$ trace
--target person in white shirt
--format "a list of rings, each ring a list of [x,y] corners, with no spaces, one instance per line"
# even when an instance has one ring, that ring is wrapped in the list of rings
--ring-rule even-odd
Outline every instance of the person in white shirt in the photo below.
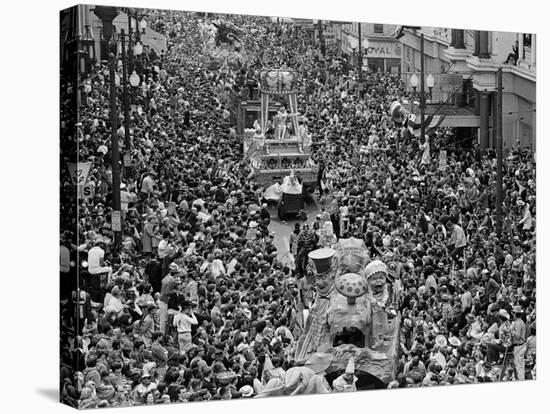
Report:
[[[200,270],[201,273],[209,272],[216,278],[223,274],[226,275],[226,271],[222,261],[219,259],[215,259],[213,254],[209,254],[206,261],[201,265]]]
[[[203,212],[201,207],[197,207],[198,212],[197,215],[198,219],[205,223],[209,221],[211,217],[212,216],[206,213],[208,212]]]
[[[197,205],[201,207],[201,208],[204,207],[205,201],[203,199],[199,198],[197,199],[195,199],[192,203],[192,207],[198,206]]]
[[[127,213],[128,212],[128,208],[130,203],[135,203],[137,200],[137,195],[128,188],[127,188],[126,184],[122,183],[121,186],[120,196],[121,202],[121,210],[123,214]]]
[[[174,254],[175,249],[173,245],[170,240],[171,235],[170,231],[165,231],[163,234],[163,239],[159,242],[158,249],[158,258],[163,259]]]
[[[163,275],[167,274],[169,270],[169,266],[177,252],[178,248],[172,243],[171,238],[171,232],[166,230],[163,234],[163,237],[158,246],[158,256],[162,264],[162,269]]]
[[[447,227],[451,232],[449,246],[449,255],[456,261],[463,257],[463,252],[467,244],[467,240],[463,228],[457,224],[454,224],[451,219],[447,223]]]
[[[184,355],[189,345],[192,341],[192,337],[191,332],[192,325],[197,325],[198,321],[191,308],[191,304],[189,302],[185,302],[180,306],[180,310],[174,317],[173,322],[173,326],[177,328],[178,336],[178,341],[180,353]]]
[[[154,190],[155,182],[152,176],[154,176],[154,175],[153,171],[144,177],[142,181],[142,185],[141,189],[142,197],[146,199],[147,198],[151,195],[153,194]]]
[[[107,274],[107,283],[109,282],[112,274],[112,267],[104,265],[104,260],[105,252],[103,248],[104,246],[104,242],[101,238],[95,242],[95,246],[89,250],[88,255],[88,272],[92,275]]]
[[[523,230],[527,230],[527,231],[531,230],[533,223],[532,215],[531,215],[529,203],[526,203],[521,200],[518,201],[518,206],[523,207],[524,207],[523,217],[522,218],[519,222],[519,224]]]
[[[110,293],[110,295],[106,295],[104,302],[104,308],[106,309],[110,308],[117,314],[123,310],[123,304],[121,300],[121,292],[119,286],[114,286]]]
[[[420,151],[422,151],[421,160],[420,165],[428,166],[429,165],[431,161],[430,156],[430,148],[429,139],[430,138],[426,137],[423,142],[420,146]]]

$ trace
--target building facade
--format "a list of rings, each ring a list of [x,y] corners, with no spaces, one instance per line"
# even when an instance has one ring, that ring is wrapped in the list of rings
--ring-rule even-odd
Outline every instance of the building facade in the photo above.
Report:
[[[400,73],[401,69],[402,45],[393,35],[397,27],[396,25],[364,23],[343,23],[330,25],[336,47],[349,56],[350,63],[356,66],[360,58],[359,49],[359,31],[361,31],[361,46],[363,50],[363,71],[368,72]]]
[[[417,29],[403,29],[402,44],[402,73],[420,73],[420,38],[424,33],[425,74],[460,74],[463,79],[463,87],[455,95],[453,102],[457,107],[470,107],[479,121],[468,126],[475,128],[476,139],[482,147],[494,147],[496,139],[496,126],[497,70],[502,67],[503,75],[503,148],[509,148],[513,145],[536,149],[536,37],[531,34],[422,27]],[[517,49],[512,48],[517,44]]]
[[[494,146],[496,136],[492,113],[496,114],[497,79],[496,72],[501,67],[503,73],[502,86],[502,131],[504,148],[509,148],[513,145],[530,148],[536,151],[536,38],[533,34],[501,32],[488,32],[476,31],[474,52],[465,59],[465,64],[472,73],[472,84],[479,96],[479,102],[481,122],[480,133],[480,144]],[[512,48],[517,44],[517,52]]]

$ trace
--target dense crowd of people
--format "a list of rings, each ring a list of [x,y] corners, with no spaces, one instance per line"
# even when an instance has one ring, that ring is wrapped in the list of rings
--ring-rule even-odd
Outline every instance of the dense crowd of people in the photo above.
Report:
[[[131,165],[124,165],[121,185],[122,237],[117,247],[112,226],[111,128],[109,118],[109,70],[100,62],[85,81],[90,87],[79,109],[74,135],[66,120],[61,125],[70,150],[77,150],[79,162],[91,162],[88,180],[94,193],[62,211],[61,272],[61,399],[77,408],[154,404],[261,396],[268,381],[292,367],[294,345],[304,329],[303,311],[309,304],[303,251],[334,244],[337,237],[354,237],[364,240],[372,258],[401,261],[402,303],[402,343],[397,378],[388,387],[423,386],[535,378],[535,211],[535,159],[529,149],[512,147],[505,161],[502,235],[498,236],[495,219],[496,154],[491,150],[456,145],[447,129],[435,129],[425,141],[404,132],[389,116],[390,103],[405,96],[399,76],[375,73],[359,99],[355,72],[336,51],[324,58],[307,33],[290,24],[252,16],[222,16],[236,27],[243,58],[237,67],[215,70],[206,67],[200,17],[184,12],[148,11],[150,26],[168,37],[167,52],[143,58],[142,85],[132,92],[130,148],[124,138],[123,116],[117,134],[122,154],[131,154]],[[254,181],[233,122],[235,97],[256,92],[258,71],[266,67],[288,67],[300,73],[299,114],[314,137],[314,158],[320,167],[318,180],[320,213],[311,225],[297,223],[290,240],[295,262],[282,260],[269,227],[270,215],[262,200],[263,188]],[[62,199],[72,196],[68,171],[63,170]],[[439,169],[439,150],[448,151],[446,170]],[[321,231],[328,220],[333,224],[334,236]]]

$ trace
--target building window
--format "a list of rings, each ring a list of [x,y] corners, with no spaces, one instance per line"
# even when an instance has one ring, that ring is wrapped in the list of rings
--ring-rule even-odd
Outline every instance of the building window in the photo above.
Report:
[[[382,34],[384,33],[384,29],[383,24],[374,24],[374,33],[378,34]]]

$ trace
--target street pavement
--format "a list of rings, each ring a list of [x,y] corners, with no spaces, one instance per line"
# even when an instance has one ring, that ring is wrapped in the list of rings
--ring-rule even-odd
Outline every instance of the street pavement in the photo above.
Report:
[[[272,206],[268,208],[271,215],[271,222],[269,226],[269,230],[275,233],[274,243],[277,248],[277,257],[283,264],[294,268],[294,259],[289,250],[289,245],[290,235],[294,228],[294,224],[298,222],[302,224],[305,223],[296,218],[289,218],[288,220],[282,221],[277,217],[277,206]],[[316,196],[306,201],[305,209],[307,213],[307,218],[306,223],[310,224],[314,222],[319,210],[318,204]]]

